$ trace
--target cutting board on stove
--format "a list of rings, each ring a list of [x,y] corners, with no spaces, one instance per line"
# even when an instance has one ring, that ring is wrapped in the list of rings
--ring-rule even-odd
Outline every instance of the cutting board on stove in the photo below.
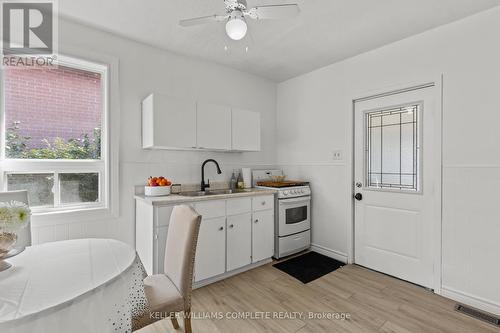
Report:
[[[257,185],[260,186],[273,187],[278,188],[283,187],[300,186],[304,185],[304,182],[298,181],[297,181],[288,180],[279,182],[273,181],[261,181],[257,182]]]

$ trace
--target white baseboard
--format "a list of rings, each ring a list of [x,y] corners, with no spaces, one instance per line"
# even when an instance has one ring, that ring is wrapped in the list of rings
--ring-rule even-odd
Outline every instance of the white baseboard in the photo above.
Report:
[[[316,244],[311,244],[311,250],[319,253],[339,261],[346,263],[348,262],[348,258],[347,254],[336,251]]]
[[[478,297],[465,293],[443,285],[441,289],[441,296],[451,299],[456,301],[490,313],[496,315],[500,315],[500,304]]]
[[[268,263],[272,262],[272,258],[269,258],[240,268],[235,270],[218,275],[214,277],[208,278],[204,280],[193,283],[193,289],[196,289],[210,284],[227,278],[246,271],[250,270]]]

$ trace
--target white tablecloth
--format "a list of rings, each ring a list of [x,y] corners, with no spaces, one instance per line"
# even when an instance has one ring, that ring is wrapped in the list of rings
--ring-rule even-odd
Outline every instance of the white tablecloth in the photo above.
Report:
[[[13,332],[17,333],[24,332],[72,332],[131,332],[133,317],[138,317],[147,310],[147,303],[144,291],[143,279],[146,273],[134,249],[122,242],[108,239],[80,239],[42,244],[28,248],[22,253],[8,260],[13,267],[0,273],[0,332],[4,333]]]

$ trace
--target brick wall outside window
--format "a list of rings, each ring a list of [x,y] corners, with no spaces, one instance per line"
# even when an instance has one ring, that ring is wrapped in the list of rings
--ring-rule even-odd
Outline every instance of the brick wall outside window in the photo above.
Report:
[[[9,128],[14,121],[20,121],[20,129],[19,134],[32,137],[28,144],[29,148],[40,148],[45,147],[41,140],[48,139],[51,143],[57,136],[66,140],[73,138],[80,138],[86,133],[92,137],[93,129],[101,126],[102,97],[101,88],[101,74],[60,66],[56,69],[4,69],[5,113],[5,125]]]

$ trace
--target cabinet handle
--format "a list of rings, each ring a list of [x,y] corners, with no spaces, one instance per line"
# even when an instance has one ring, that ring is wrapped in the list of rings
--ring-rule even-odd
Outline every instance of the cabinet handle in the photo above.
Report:
[[[255,219],[254,223],[258,223],[260,221],[257,219]]]
[[[266,205],[264,204],[267,202],[263,201],[261,203],[262,205]]]
[[[221,226],[219,229],[221,231],[225,228]]]
[[[230,224],[229,227],[232,228],[235,226],[232,224]]]

